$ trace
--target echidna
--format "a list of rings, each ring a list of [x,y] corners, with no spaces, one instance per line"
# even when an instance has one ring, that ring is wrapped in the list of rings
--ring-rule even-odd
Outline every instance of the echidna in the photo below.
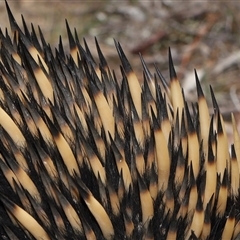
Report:
[[[20,30],[6,2],[13,38],[0,30],[0,134],[0,233],[1,239],[141,239],[240,239],[240,200],[239,196],[240,140],[233,115],[232,120],[234,141],[229,152],[224,122],[212,90],[214,114],[210,116],[208,107],[196,73],[196,83],[199,102],[190,105],[186,102],[175,71],[170,50],[169,55],[170,83],[168,84],[157,67],[155,75],[150,72],[142,58],[143,72],[143,80],[139,81],[133,71],[119,43],[115,41],[117,52],[121,61],[121,78],[117,78],[114,72],[110,70],[97,41],[96,46],[99,57],[99,65],[93,58],[86,42],[82,48],[76,33],[74,37],[67,25],[71,53],[66,55],[61,41],[54,54],[40,31],[39,40],[33,27],[30,33],[23,19],[24,31]]]

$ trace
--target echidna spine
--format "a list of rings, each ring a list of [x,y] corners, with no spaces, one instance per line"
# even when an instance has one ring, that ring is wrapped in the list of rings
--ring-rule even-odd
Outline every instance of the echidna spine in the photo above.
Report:
[[[210,87],[214,111],[211,115],[197,75],[195,70],[196,87],[198,99],[197,103],[187,103],[173,64],[173,60],[169,48],[169,62],[170,82],[166,81],[156,65],[156,73],[152,74],[141,56],[140,57],[143,68],[143,81],[139,80],[133,70],[120,44],[115,40],[115,44],[121,63],[119,79],[110,68],[96,39],[96,47],[99,58],[97,64],[86,42],[81,46],[76,31],[73,35],[66,20],[66,24],[71,54],[66,54],[60,38],[59,46],[54,53],[46,42],[40,28],[38,39],[33,26],[30,32],[23,18],[24,31],[19,27],[6,2],[7,10],[13,37],[0,31],[0,180],[0,235],[2,239],[167,239],[238,239],[240,235],[239,202],[240,143],[236,122],[232,114],[233,138],[230,151],[224,121],[214,95],[213,89]]]

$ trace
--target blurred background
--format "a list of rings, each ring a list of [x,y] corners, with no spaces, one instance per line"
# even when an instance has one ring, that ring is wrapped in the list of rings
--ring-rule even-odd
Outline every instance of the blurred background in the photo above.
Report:
[[[208,85],[212,85],[218,102],[225,119],[229,118],[231,112],[235,113],[236,118],[239,119],[237,112],[240,112],[240,14],[240,1],[162,1],[158,0],[138,1],[134,0],[130,1],[103,1],[67,1],[9,0],[8,3],[18,23],[22,27],[21,13],[30,28],[32,22],[36,30],[39,25],[47,41],[51,44],[52,48],[56,47],[61,34],[66,51],[69,51],[65,21],[66,18],[72,30],[76,29],[81,40],[84,36],[95,57],[96,55],[94,37],[96,36],[111,68],[118,72],[120,63],[114,45],[113,38],[120,42],[137,75],[141,78],[142,74],[141,63],[139,59],[139,53],[141,53],[150,69],[154,72],[154,62],[158,65],[165,78],[169,81],[168,64],[168,47],[171,47],[172,54],[177,73],[185,92],[186,98],[196,101],[195,81],[193,70],[196,68],[211,110],[211,97]],[[0,27],[5,32],[5,27],[9,28],[8,18],[5,7],[5,2],[1,0],[0,5]]]

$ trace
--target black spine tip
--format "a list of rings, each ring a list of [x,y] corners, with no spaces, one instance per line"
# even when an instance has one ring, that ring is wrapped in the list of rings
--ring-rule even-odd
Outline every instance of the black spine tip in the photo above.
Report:
[[[215,159],[215,156],[214,156],[211,144],[209,144],[208,147],[208,162],[211,163],[209,164],[214,163]]]
[[[203,206],[202,197],[200,193],[199,192],[197,202],[196,209],[198,212],[202,212],[203,210]]]
[[[235,160],[237,159],[236,154],[235,147],[233,143],[231,146],[231,157],[234,161]]]
[[[219,113],[219,108],[215,97],[214,92],[210,84],[210,91],[213,105],[214,111],[214,112],[218,111]]]
[[[65,20],[67,32],[69,43],[70,48],[71,50],[75,48],[76,46],[76,44],[71,31],[67,20],[66,18]]]
[[[154,78],[153,77],[144,60],[141,54],[139,52],[139,56],[143,67],[143,70],[147,80],[150,81]]]
[[[223,129],[221,119],[220,114],[218,111],[217,118],[217,125],[218,123],[217,128],[218,134],[223,134]]]
[[[204,97],[204,94],[199,80],[196,69],[194,69],[196,84],[197,91],[198,97],[199,98]]]
[[[187,121],[188,131],[190,133],[195,133],[195,129],[191,118],[191,114],[190,114],[188,106],[186,102],[185,103],[185,108],[186,112],[185,110],[186,114]]]
[[[107,62],[102,52],[96,37],[95,38],[95,42],[99,58],[101,64],[103,68],[106,68],[107,66]]]
[[[228,173],[226,168],[225,168],[222,182],[222,187],[227,187],[228,185]]]
[[[129,73],[133,71],[131,66],[120,44],[120,43],[115,40],[114,40],[117,51],[122,64],[123,68],[126,73]]]
[[[17,32],[21,33],[21,31],[18,25],[17,24],[17,23],[12,13],[8,4],[6,0],[5,1],[5,3],[6,7],[9,20],[12,32],[13,31],[19,31]]]
[[[170,76],[170,80],[174,80],[178,78],[177,77],[174,66],[172,58],[171,50],[169,46],[169,68]]]

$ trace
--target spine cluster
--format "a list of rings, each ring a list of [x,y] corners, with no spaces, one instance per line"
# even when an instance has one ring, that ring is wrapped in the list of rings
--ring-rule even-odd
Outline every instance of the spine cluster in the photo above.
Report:
[[[115,41],[116,50],[121,62],[121,77],[117,78],[114,72],[110,69],[96,39],[96,46],[99,58],[97,64],[85,40],[81,46],[76,32],[72,33],[67,23],[70,53],[66,55],[60,38],[58,47],[54,52],[46,42],[40,28],[38,37],[33,26],[29,31],[23,17],[23,30],[19,27],[6,3],[12,33],[0,31],[0,220],[0,239],[125,239],[238,239],[240,235],[240,209],[239,186],[240,156],[240,140],[233,114],[232,121],[234,142],[229,146],[224,122],[212,89],[211,93],[214,112],[211,116],[196,71],[195,76],[198,99],[197,103],[187,103],[175,71],[170,50],[169,55],[170,82],[166,81],[157,66],[154,74],[149,71],[142,57],[143,78],[139,80],[136,76],[119,43]]]

